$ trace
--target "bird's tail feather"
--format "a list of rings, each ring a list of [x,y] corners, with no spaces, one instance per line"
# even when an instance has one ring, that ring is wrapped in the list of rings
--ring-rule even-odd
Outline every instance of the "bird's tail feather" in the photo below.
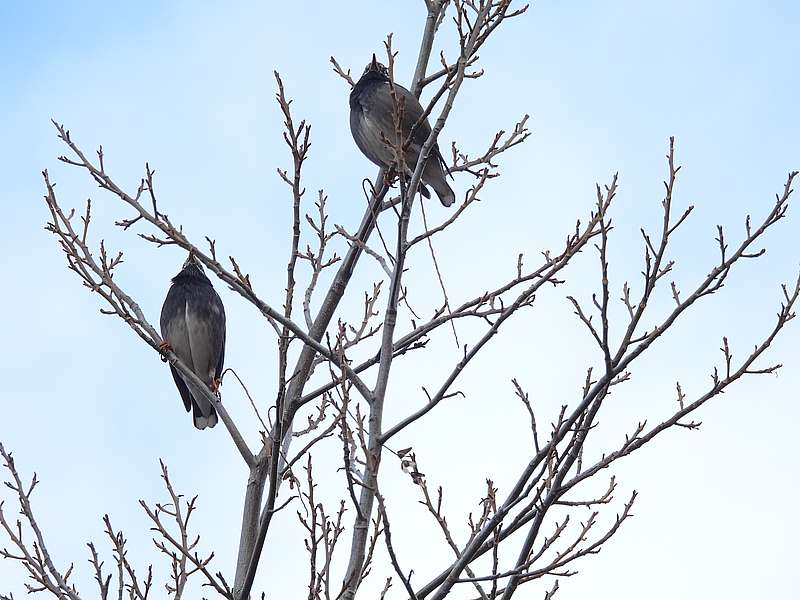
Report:
[[[443,177],[441,180],[433,182],[429,182],[433,188],[443,206],[448,207],[454,203],[455,199],[455,193]]]
[[[438,160],[446,175],[453,179],[454,179],[453,175],[439,148],[438,149],[438,145],[435,149],[435,159]]]
[[[195,427],[200,430],[207,428],[213,428],[218,422],[218,417],[215,409],[212,406],[210,414],[204,415],[195,404],[193,412],[193,422]]]
[[[429,199],[430,197],[430,192],[426,185],[421,181],[420,181],[418,185],[418,191],[424,198]],[[409,169],[407,173],[407,177],[406,184],[409,182],[414,173]]]
[[[435,156],[433,160],[429,160],[425,167],[424,175],[426,183],[433,188],[442,204],[447,207],[453,204],[455,200],[455,195],[452,189],[447,182],[445,173],[443,169],[443,163]]]
[[[212,403],[207,400],[204,393],[200,390],[192,389],[192,398],[193,418],[194,426],[198,429],[212,428],[218,423],[218,417],[215,409]]]

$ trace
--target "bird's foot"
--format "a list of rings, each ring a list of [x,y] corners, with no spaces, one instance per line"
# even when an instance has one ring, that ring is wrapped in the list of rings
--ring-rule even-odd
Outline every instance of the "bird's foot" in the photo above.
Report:
[[[172,350],[171,344],[167,341],[163,341],[159,344],[159,348],[161,355],[161,359],[164,363],[168,361],[168,357],[167,352]]]
[[[394,181],[397,176],[397,172],[395,168],[391,167],[385,171],[384,175],[384,179],[383,183],[386,188],[391,188]]]
[[[212,379],[212,380],[210,388],[215,394],[219,392],[219,389],[222,383],[222,379],[217,378]]]

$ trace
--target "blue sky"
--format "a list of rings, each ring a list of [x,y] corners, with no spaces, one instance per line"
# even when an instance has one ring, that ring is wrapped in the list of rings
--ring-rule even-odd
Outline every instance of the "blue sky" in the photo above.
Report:
[[[43,480],[35,502],[52,551],[61,565],[74,559],[85,596],[92,597],[84,543],[103,540],[101,517],[106,511],[127,534],[141,570],[154,557],[137,499],[161,499],[157,458],[164,458],[183,492],[200,494],[199,526],[223,569],[233,565],[245,472],[223,429],[201,434],[191,428],[165,367],[120,321],[98,315],[99,300],[81,288],[46,231],[41,169],[48,168],[64,206],[78,206],[91,195],[95,209],[95,238],[127,252],[118,277],[155,323],[166,289],[184,257],[170,248],[158,250],[112,225],[126,210],[56,158],[63,151],[49,119],[63,122],[87,152],[103,143],[108,170],[126,187],[134,189],[147,161],[156,168],[160,207],[197,240],[211,234],[220,252],[237,256],[269,303],[280,305],[288,243],[289,195],[274,168],[288,166],[272,70],[281,71],[296,117],[312,122],[312,147],[305,175],[309,193],[325,188],[334,222],[353,228],[363,207],[359,181],[375,173],[349,137],[346,85],[330,70],[329,55],[357,73],[393,31],[398,77],[407,83],[413,70],[423,15],[423,2],[387,2],[308,2],[269,7],[265,3],[147,2],[109,7],[108,3],[7,2],[0,5],[0,165],[5,225],[0,247],[8,290],[0,297],[6,353],[0,372],[4,385],[0,439],[16,453],[19,467]],[[745,214],[764,215],[790,170],[799,168],[800,41],[796,32],[800,8],[795,2],[631,2],[537,2],[480,52],[486,76],[466,84],[440,140],[478,153],[500,128],[508,129],[526,112],[533,137],[501,160],[502,174],[458,229],[440,237],[438,250],[451,298],[465,298],[512,272],[517,253],[553,248],[593,203],[594,185],[621,173],[611,257],[613,284],[636,280],[641,258],[639,227],[658,223],[668,137],[675,135],[681,172],[676,202],[697,208],[676,241],[676,279],[686,287],[707,273],[716,258],[715,225],[724,224],[732,237],[742,234]],[[641,493],[635,516],[601,554],[581,564],[581,574],[562,582],[562,597],[673,598],[796,596],[800,588],[794,557],[800,527],[792,517],[800,498],[796,460],[800,352],[794,323],[771,351],[770,360],[786,365],[780,376],[744,382],[700,411],[701,432],[676,431],[618,466],[622,497],[635,488]],[[513,375],[530,388],[550,420],[562,402],[573,401],[586,367],[598,359],[563,298],[567,292],[589,296],[597,282],[595,257],[587,253],[570,271],[568,288],[545,293],[534,309],[490,346],[480,366],[467,371],[460,387],[469,394],[397,442],[417,448],[431,482],[443,484],[454,516],[473,510],[487,475],[506,485],[517,469],[525,423],[508,382]],[[767,238],[768,253],[760,262],[744,264],[719,296],[699,307],[646,358],[605,418],[601,440],[616,441],[644,414],[654,419],[671,409],[675,380],[697,393],[706,385],[725,333],[741,358],[771,323],[779,300],[779,284],[796,276],[800,261],[794,208]],[[229,318],[227,364],[236,368],[263,403],[274,397],[274,336],[255,311],[218,284]],[[302,548],[289,518],[272,532],[258,584],[275,598],[290,598],[306,573]],[[399,367],[387,418],[390,423],[421,398],[420,388],[458,355],[445,337],[426,359],[411,358]],[[387,462],[386,485],[396,495],[397,519],[423,519],[405,475]],[[430,265],[423,254],[411,275],[421,305],[439,300]],[[365,262],[343,312],[354,316],[376,271]],[[23,573],[0,561],[0,591],[22,594]],[[396,533],[401,555],[419,551],[414,526]],[[225,401],[240,419],[248,418],[246,399],[231,385]],[[432,529],[428,563],[447,555]],[[492,452],[475,452],[476,441],[489,439]],[[330,498],[341,492],[330,474]],[[432,219],[447,215],[437,204]]]

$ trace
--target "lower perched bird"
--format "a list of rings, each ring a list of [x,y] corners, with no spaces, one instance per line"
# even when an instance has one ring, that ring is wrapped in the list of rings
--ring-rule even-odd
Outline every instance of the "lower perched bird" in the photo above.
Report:
[[[162,308],[160,323],[163,340],[162,347],[171,349],[212,391],[216,392],[223,368],[226,330],[224,306],[195,255],[191,251],[181,270],[173,279]],[[174,366],[170,365],[171,372],[187,412],[192,408],[194,425],[199,429],[216,426],[218,419],[215,408],[193,383],[185,380]]]
[[[386,67],[377,62],[375,54],[363,74],[352,90],[349,99],[351,132],[358,147],[369,160],[381,167],[388,168],[395,162],[393,150],[387,145],[386,140],[394,140],[396,136],[394,120],[390,78]],[[421,179],[433,188],[444,206],[450,206],[455,201],[455,194],[446,181],[445,164],[437,143],[429,153]],[[394,87],[398,100],[403,102],[403,110],[400,122],[403,139],[407,140],[412,129],[424,112],[417,98],[405,88],[395,82]],[[428,120],[424,119],[414,130],[405,155],[405,161],[410,174],[415,168],[423,146],[432,131]],[[426,197],[431,197],[422,184],[419,191]]]

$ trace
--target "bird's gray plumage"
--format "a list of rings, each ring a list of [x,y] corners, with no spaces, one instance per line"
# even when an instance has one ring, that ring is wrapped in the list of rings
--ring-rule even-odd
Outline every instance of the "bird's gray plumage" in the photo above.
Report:
[[[395,140],[394,109],[391,93],[391,85],[387,69],[374,58],[351,92],[349,100],[351,132],[358,147],[367,158],[380,167],[388,168],[395,162],[393,151],[384,140]],[[446,181],[445,164],[437,143],[431,150],[421,177],[422,182],[433,187],[443,206],[449,206],[455,201],[455,194]],[[399,101],[403,102],[401,129],[405,140],[409,134],[424,112],[417,98],[401,85],[395,83],[394,88]],[[423,146],[432,131],[428,120],[424,119],[414,130],[405,155],[405,160],[408,170],[413,173]],[[421,185],[420,190],[425,197],[430,197],[426,188]]]
[[[225,349],[225,314],[222,302],[195,256],[190,254],[181,271],[174,278],[163,305],[160,320],[161,331],[164,342],[169,344],[175,354],[212,390],[222,372]],[[174,365],[169,366],[187,412],[192,408],[194,425],[199,429],[215,426],[218,420],[215,408],[190,381],[185,381]]]

